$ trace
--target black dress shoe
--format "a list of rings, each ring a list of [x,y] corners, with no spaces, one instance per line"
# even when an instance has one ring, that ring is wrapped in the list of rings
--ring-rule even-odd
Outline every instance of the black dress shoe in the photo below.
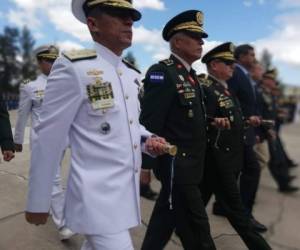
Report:
[[[261,233],[266,232],[268,230],[266,226],[257,221],[256,219],[252,217],[251,219],[250,217],[250,222],[251,222],[255,231]]]
[[[287,177],[288,181],[289,182],[290,182],[296,178],[297,178],[297,176],[291,175],[290,175]]]
[[[213,204],[213,209],[212,211],[214,215],[221,216],[226,216],[226,212],[219,202],[215,201]]]
[[[140,196],[141,196],[149,200],[155,201],[157,199],[158,195],[158,193],[152,190],[150,186],[151,185],[142,185],[141,183],[140,188]]]
[[[295,161],[290,160],[289,162],[288,160],[288,166],[289,168],[293,168],[298,166],[298,163],[293,162]]]
[[[299,189],[299,187],[291,186],[292,185],[287,185],[279,188],[279,192],[286,193],[293,193],[298,191]]]

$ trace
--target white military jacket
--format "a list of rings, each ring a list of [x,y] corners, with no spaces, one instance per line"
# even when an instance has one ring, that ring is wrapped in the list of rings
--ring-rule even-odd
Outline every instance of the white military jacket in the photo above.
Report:
[[[65,210],[66,226],[79,233],[86,234],[105,234],[116,233],[140,224],[139,187],[139,177],[141,162],[142,138],[152,136],[139,122],[138,82],[139,74],[125,65],[120,58],[106,48],[99,44],[95,44],[97,57],[73,62],[65,57],[58,58],[54,64],[49,77],[39,124],[35,129],[38,138],[33,145],[31,163],[27,211],[34,212],[49,212],[55,167],[59,162],[64,146],[64,142],[69,134],[71,153],[71,166],[67,185]],[[113,93],[114,106],[106,109],[94,109],[88,95],[87,87],[95,84],[100,77],[101,82],[110,83]]]
[[[18,116],[16,125],[15,129],[14,142],[18,144],[23,144],[25,128],[27,123],[28,118],[31,114],[31,128],[38,124],[39,116],[44,95],[44,91],[46,86],[47,80],[47,76],[44,74],[42,74],[37,77],[37,79],[26,84],[22,84],[20,88],[20,94],[19,103]],[[34,135],[34,132],[32,128],[31,130],[31,139]]]

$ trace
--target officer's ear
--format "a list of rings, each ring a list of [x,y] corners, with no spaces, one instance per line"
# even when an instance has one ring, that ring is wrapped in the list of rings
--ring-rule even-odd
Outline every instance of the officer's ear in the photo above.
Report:
[[[98,33],[99,31],[99,25],[97,19],[93,17],[89,16],[87,18],[87,25],[91,33]]]

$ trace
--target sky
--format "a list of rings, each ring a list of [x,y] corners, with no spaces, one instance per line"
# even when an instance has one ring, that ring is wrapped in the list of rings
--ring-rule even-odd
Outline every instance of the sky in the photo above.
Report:
[[[300,0],[133,0],[134,4],[142,13],[143,17],[141,21],[135,23],[133,45],[128,50],[132,52],[136,58],[140,69],[145,72],[150,65],[169,56],[169,46],[161,37],[161,32],[167,21],[180,12],[191,9],[201,10],[204,14],[204,28],[209,36],[205,41],[203,54],[219,44],[225,42],[230,41],[237,45],[244,43],[248,43],[254,46],[259,60],[263,50],[267,49],[273,55],[272,60],[273,64],[279,71],[279,76],[282,81],[287,84],[300,86],[300,27]],[[36,41],[36,46],[44,44],[55,43],[63,50],[86,48],[93,48],[87,27],[74,18],[71,11],[71,0],[1,0],[0,13],[0,32],[7,26],[16,26],[21,28],[25,25],[30,29]],[[199,61],[194,64],[194,68],[199,72],[205,72],[205,66]]]

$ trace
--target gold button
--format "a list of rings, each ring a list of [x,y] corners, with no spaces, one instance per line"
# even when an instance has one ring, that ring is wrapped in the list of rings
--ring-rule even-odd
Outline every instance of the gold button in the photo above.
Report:
[[[137,147],[137,144],[134,144],[134,149],[137,149],[138,145]]]
[[[186,155],[186,153],[182,153],[182,156],[185,157]]]
[[[131,123],[129,124],[133,124],[133,120],[128,121]]]
[[[129,98],[128,94],[127,96],[126,94],[125,99],[128,100]]]
[[[122,74],[122,73],[121,69],[118,69],[117,72],[120,77]]]

